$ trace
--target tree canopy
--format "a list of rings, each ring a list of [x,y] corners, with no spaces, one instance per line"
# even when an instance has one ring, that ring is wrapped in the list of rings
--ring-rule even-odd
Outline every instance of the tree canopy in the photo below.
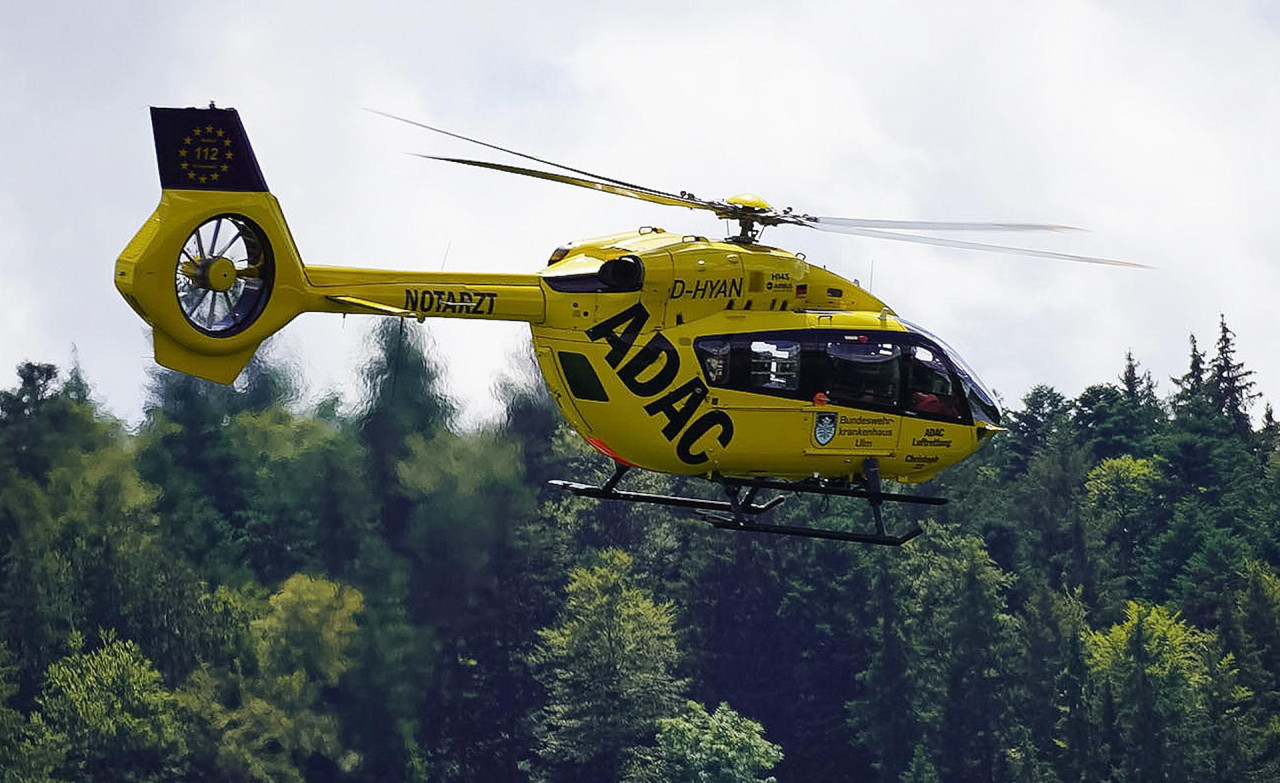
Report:
[[[1116,357],[1116,374],[1071,396],[1037,385],[1007,412],[1009,429],[927,488],[953,501],[932,511],[888,509],[920,521],[927,533],[899,550],[722,532],[668,509],[597,502],[549,491],[546,478],[606,475],[609,466],[564,424],[526,356],[514,356],[506,413],[491,427],[463,431],[422,332],[390,320],[373,330],[363,399],[304,406],[289,372],[258,359],[233,388],[158,370],[149,377],[147,418],[133,430],[101,410],[80,370],[26,362],[0,393],[0,781],[150,780],[289,781],[745,781],[794,780],[1119,782],[1280,779],[1280,429],[1224,319],[1208,353],[1192,337],[1187,370],[1162,388],[1131,354]],[[771,513],[795,522],[868,513],[857,501],[794,499]],[[653,474],[636,479],[649,492],[680,492],[688,480]]]

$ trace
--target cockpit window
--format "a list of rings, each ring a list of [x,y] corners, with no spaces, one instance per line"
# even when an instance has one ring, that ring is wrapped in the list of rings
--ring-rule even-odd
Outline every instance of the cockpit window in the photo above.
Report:
[[[927,346],[915,345],[910,348],[910,357],[906,373],[908,397],[906,401],[908,410],[930,417],[949,419],[962,419],[960,401],[951,374],[941,355]]]
[[[905,319],[899,318],[900,322],[910,330],[925,337],[940,346],[946,353],[962,382],[964,396],[968,401],[974,418],[993,424],[999,424],[1001,416],[999,408],[995,401],[994,396],[985,386],[974,371],[956,351],[942,340],[925,329]]]

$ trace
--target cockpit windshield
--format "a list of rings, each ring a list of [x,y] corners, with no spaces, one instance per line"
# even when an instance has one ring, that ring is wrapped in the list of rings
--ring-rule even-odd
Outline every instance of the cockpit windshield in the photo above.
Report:
[[[965,387],[965,394],[969,401],[974,418],[993,424],[1000,424],[1000,412],[993,395],[985,386],[974,371],[954,349],[933,333],[914,323],[900,317],[899,321],[911,331],[924,337],[938,345],[947,355]]]

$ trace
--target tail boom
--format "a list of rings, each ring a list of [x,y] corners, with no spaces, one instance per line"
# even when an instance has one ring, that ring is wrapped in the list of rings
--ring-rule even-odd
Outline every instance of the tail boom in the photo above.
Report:
[[[114,278],[119,293],[152,328],[156,361],[164,366],[221,383],[231,383],[263,341],[302,312],[327,312],[424,318],[444,317],[541,323],[545,317],[545,298],[540,277],[529,274],[410,272],[329,266],[304,267],[277,199],[269,193],[237,113],[232,109],[152,109],[152,118],[162,189],[160,204],[116,260]]]
[[[306,268],[306,274],[316,293],[324,296],[327,304],[319,304],[313,309],[344,313],[373,313],[424,319],[428,317],[445,317],[542,323],[545,318],[545,297],[539,277],[531,274],[412,272],[316,266]]]

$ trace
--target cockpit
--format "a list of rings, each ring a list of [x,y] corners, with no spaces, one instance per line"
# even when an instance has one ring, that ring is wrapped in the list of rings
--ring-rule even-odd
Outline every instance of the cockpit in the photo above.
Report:
[[[908,332],[858,329],[822,329],[784,330],[700,337],[693,343],[708,386],[785,398],[965,424],[981,422],[997,425],[1001,415],[993,396],[959,355],[936,336],[908,321],[899,319]]]

